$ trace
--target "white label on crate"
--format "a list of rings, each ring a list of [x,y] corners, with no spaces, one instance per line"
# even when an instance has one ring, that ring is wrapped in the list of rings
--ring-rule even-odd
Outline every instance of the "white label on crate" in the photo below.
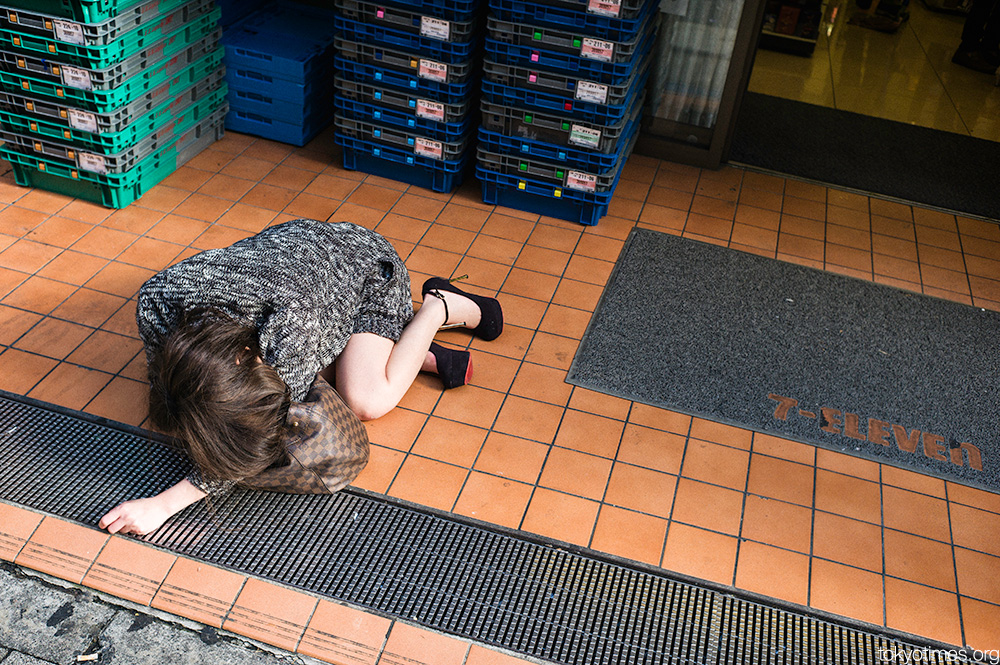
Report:
[[[93,85],[90,72],[84,69],[65,65],[61,65],[63,83],[67,86],[84,90],[93,90]]]
[[[448,66],[446,64],[420,58],[419,62],[418,77],[440,82],[446,82],[448,75]]]
[[[420,137],[415,137],[414,152],[419,155],[440,160],[443,159],[443,145],[440,141],[435,141]]]
[[[445,114],[445,106],[443,103],[421,99],[416,99],[416,115],[422,118],[429,119],[440,122],[444,122]]]
[[[596,192],[597,177],[593,175],[576,171],[569,171],[566,176],[565,181],[565,187],[588,192]]]
[[[77,23],[53,19],[52,24],[56,39],[64,42],[81,45],[85,43],[84,37],[83,26]]]
[[[610,62],[614,55],[614,42],[605,41],[587,37],[582,40],[580,56],[583,57],[605,62]]]
[[[621,0],[588,0],[587,12],[605,16],[619,17],[621,8]]]
[[[91,153],[79,152],[77,156],[77,161],[79,169],[102,174],[107,174],[107,165],[104,156]]]
[[[446,41],[450,38],[450,21],[428,16],[421,16],[421,23],[420,32],[421,36]]]
[[[68,108],[68,122],[71,127],[78,130],[93,133],[98,133],[99,129],[97,119],[95,114],[88,112],[72,108]]]
[[[608,86],[601,84],[584,80],[579,80],[575,94],[576,99],[582,101],[600,104],[607,104]]]
[[[592,149],[597,149],[599,145],[601,137],[601,131],[591,128],[573,124],[571,128],[569,139],[570,144]]]

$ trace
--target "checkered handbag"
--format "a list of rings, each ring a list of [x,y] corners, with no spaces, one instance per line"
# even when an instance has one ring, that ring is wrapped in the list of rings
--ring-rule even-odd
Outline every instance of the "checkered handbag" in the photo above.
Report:
[[[285,440],[288,456],[288,465],[270,468],[258,475],[244,480],[240,484],[256,489],[298,494],[319,494],[336,492],[351,483],[365,466],[369,458],[369,441],[366,428],[331,385],[318,376],[303,402],[293,402],[289,408]]]

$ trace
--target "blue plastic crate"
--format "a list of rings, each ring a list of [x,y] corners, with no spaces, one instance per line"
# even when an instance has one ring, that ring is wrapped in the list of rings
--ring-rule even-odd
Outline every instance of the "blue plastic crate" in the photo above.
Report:
[[[467,98],[458,103],[446,103],[422,98],[418,95],[384,86],[375,86],[337,76],[333,82],[338,95],[345,99],[393,110],[421,119],[447,123],[459,123],[464,121],[470,112],[473,100]]]
[[[269,99],[282,99],[290,103],[302,106],[308,104],[313,97],[321,96],[327,87],[332,76],[333,66],[329,68],[321,70],[305,82],[298,82],[254,69],[230,67],[226,68],[226,80],[232,90],[237,90],[256,94]]]
[[[361,0],[336,0],[335,5],[339,13],[345,18],[357,22],[378,25],[442,42],[469,42],[473,40],[482,26],[481,16],[473,15],[465,20],[451,16],[433,16],[409,6],[396,6]]]
[[[217,5],[221,11],[220,26],[226,28],[240,21],[268,4],[269,0],[215,0]]]
[[[548,5],[565,10],[589,14],[597,17],[611,19],[633,19],[639,16],[649,4],[648,0],[539,0],[539,4]]]
[[[479,82],[470,78],[462,83],[443,83],[427,79],[414,74],[409,74],[374,65],[347,59],[337,55],[335,59],[335,70],[345,78],[365,84],[382,85],[419,95],[424,98],[447,103],[460,104],[469,100]]]
[[[356,170],[444,193],[450,192],[460,185],[471,162],[469,157],[453,161],[443,161],[419,157],[409,152],[367,142],[336,134],[334,142],[343,147],[343,167],[350,170]]]
[[[444,42],[381,26],[351,20],[339,15],[335,19],[335,25],[340,35],[347,41],[394,49],[410,56],[423,57],[450,64],[467,63],[474,55],[479,40],[472,40],[465,42]]]
[[[620,85],[626,83],[633,75],[648,60],[654,44],[654,35],[650,34],[632,60],[621,62],[603,62],[578,56],[531,46],[524,46],[501,42],[491,38],[485,40],[486,58],[496,62],[519,67],[543,69],[581,79],[585,79],[609,85]]]
[[[493,15],[488,17],[487,30],[488,35],[498,41],[526,47],[540,47],[548,50],[598,61],[611,63],[630,62],[645,45],[645,41],[649,34],[656,31],[659,22],[659,14],[654,14],[649,21],[643,23],[639,32],[626,38],[616,40],[600,39],[578,31],[567,30],[565,26],[558,27],[531,25],[524,22],[528,17],[520,14],[507,14],[515,20],[504,20]]]
[[[619,160],[609,169],[599,171],[577,164],[553,163],[546,160],[522,155],[491,152],[485,145],[480,144],[477,150],[477,161],[481,169],[516,177],[523,177],[554,186],[596,195],[612,193],[617,182],[625,162],[632,150],[638,137],[638,132],[634,130],[630,137],[622,141],[627,144],[619,156]]]
[[[471,21],[484,12],[487,6],[487,0],[389,0],[378,3],[387,7],[392,7],[445,19],[457,21]]]
[[[500,84],[484,79],[482,86],[484,99],[494,103],[505,103],[524,108],[560,114],[599,124],[614,124],[629,115],[636,99],[643,95],[649,70],[647,68],[640,72],[640,77],[623,88],[627,96],[619,104],[606,104],[577,98],[570,92],[569,96],[553,94],[548,92]],[[592,99],[600,99],[602,88],[605,96],[608,96],[609,87],[585,81]]]
[[[442,141],[414,132],[381,124],[360,121],[338,115],[335,119],[336,134],[342,136],[388,147],[413,154],[419,157],[447,162],[461,160],[471,152],[468,148],[473,136],[471,131],[454,141]]]
[[[338,114],[344,117],[368,123],[387,125],[441,141],[451,142],[460,140],[469,133],[475,118],[469,114],[462,122],[450,123],[443,123],[416,117],[412,114],[378,106],[359,102],[336,95],[334,101]]]
[[[613,18],[575,9],[524,0],[490,0],[491,13],[502,20],[552,27],[557,29],[580,32],[586,35],[613,41],[628,41],[643,32],[646,23],[654,18],[658,10],[659,0],[646,0],[635,18]]]
[[[476,173],[482,184],[484,202],[493,205],[497,205],[580,223],[586,225],[596,225],[607,212],[613,194],[589,194],[584,192],[558,187],[528,178],[510,176],[485,169],[477,164]]]
[[[226,67],[258,71],[272,76],[303,83],[320,69],[328,68],[332,62],[335,34],[333,27],[334,14],[332,10],[293,3],[276,3],[252,15],[225,30],[222,41],[226,48]]]
[[[579,149],[610,154],[617,152],[620,142],[642,113],[642,97],[638,97],[629,115],[613,125],[602,125],[574,118],[501,105],[484,100],[481,105],[483,127],[489,131]]]
[[[320,132],[331,124],[333,120],[332,108],[318,115],[306,119],[304,123],[291,123],[237,109],[231,108],[225,119],[225,125],[226,129],[237,132],[257,136],[284,143],[300,146],[305,145]]]
[[[230,89],[228,97],[231,108],[261,116],[292,124],[303,124],[320,109],[328,109],[332,107],[334,102],[333,90],[328,87],[320,87],[307,95],[304,92],[301,100],[291,100],[280,97],[270,97],[255,91],[243,89]]]
[[[518,155],[581,168],[588,171],[605,172],[616,167],[626,148],[630,143],[626,140],[617,141],[615,152],[605,153],[568,147],[522,137],[512,136],[490,131],[480,126],[478,133],[479,145],[490,152],[503,154]],[[636,119],[624,132],[623,137],[627,137],[638,131],[640,121]]]

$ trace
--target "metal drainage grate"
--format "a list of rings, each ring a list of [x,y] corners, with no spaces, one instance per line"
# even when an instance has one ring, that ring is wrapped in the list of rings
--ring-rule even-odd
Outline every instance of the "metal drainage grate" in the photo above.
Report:
[[[771,663],[814,665],[975,662],[967,655],[884,630],[880,633],[740,597],[650,571],[405,506],[351,490],[327,497],[239,491],[211,505],[203,501],[176,516],[151,537],[152,543],[174,551],[442,631],[545,660],[574,665]],[[182,478],[189,467],[181,457],[143,432],[57,410],[18,397],[0,395],[0,499],[90,525],[121,500],[150,495]]]

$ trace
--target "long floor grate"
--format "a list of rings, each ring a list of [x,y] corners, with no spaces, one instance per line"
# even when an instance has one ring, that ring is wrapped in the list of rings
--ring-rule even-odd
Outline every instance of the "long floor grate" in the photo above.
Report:
[[[202,502],[176,516],[150,538],[153,545],[459,636],[565,665],[629,664],[701,664],[872,665],[896,662],[946,663],[975,662],[971,655],[902,635],[812,615],[617,561],[404,505],[379,497],[349,490],[328,497],[239,491],[211,504]],[[0,499],[94,526],[101,515],[122,500],[150,495],[182,478],[189,467],[182,457],[145,433],[9,395],[0,395]]]

